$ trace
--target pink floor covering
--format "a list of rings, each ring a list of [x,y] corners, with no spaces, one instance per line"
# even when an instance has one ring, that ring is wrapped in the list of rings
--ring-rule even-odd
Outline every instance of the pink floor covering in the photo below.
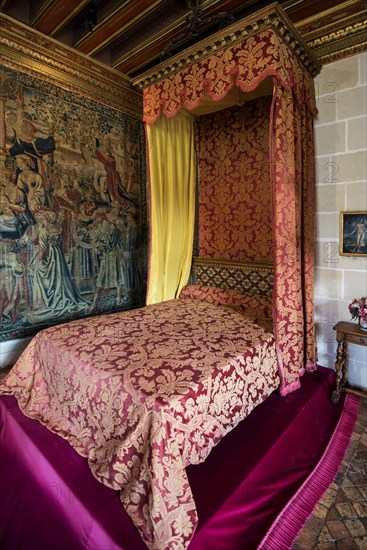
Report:
[[[187,469],[199,516],[199,525],[188,550],[249,550],[257,548],[280,550],[290,548],[295,537],[315,505],[335,476],[352,433],[358,409],[358,399],[349,396],[334,406],[329,399],[334,380],[334,371],[320,367],[317,372],[303,376],[301,389],[283,398],[276,391],[233,431],[220,442],[204,463]],[[37,422],[22,415],[13,397],[0,396],[0,549],[5,550],[138,550],[146,548],[120,503],[117,493],[103,486],[92,477],[85,460],[76,453],[67,442],[50,432]]]

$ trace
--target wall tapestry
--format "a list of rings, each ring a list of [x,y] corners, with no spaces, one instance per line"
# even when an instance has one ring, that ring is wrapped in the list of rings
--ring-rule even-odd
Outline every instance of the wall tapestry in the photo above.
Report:
[[[49,325],[89,315],[94,315],[143,305],[145,298],[146,270],[146,223],[144,131],[142,122],[138,119],[23,73],[0,67],[1,84],[0,125],[0,341],[28,336]]]
[[[198,255],[203,257],[268,262],[273,261],[272,218],[269,167],[269,126],[271,97],[263,97],[248,102],[240,106],[231,107],[205,116],[198,117],[196,130],[198,134],[199,191],[198,204]]]

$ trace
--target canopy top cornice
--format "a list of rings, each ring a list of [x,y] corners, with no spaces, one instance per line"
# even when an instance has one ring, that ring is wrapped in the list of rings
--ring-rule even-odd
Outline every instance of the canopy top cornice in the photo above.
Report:
[[[179,53],[148,71],[131,80],[133,84],[143,89],[176,73],[204,59],[241,41],[266,30],[272,29],[302,63],[313,78],[321,71],[321,64],[277,2],[267,7],[231,25],[189,48]]]

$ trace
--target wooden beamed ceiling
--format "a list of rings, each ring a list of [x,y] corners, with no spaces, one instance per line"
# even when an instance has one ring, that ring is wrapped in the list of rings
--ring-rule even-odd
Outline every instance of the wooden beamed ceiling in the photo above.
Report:
[[[200,18],[203,20],[223,12],[229,12],[237,20],[273,2],[246,0],[204,0],[200,2],[181,0],[0,0],[0,17],[1,12],[14,18],[40,32],[76,49],[80,52],[120,71],[129,76],[135,76],[158,63],[165,48],[188,28],[188,17],[193,14],[192,10],[193,4],[202,11]],[[365,0],[349,0],[338,2],[327,0],[280,0],[279,3],[318,58],[325,63],[363,51],[367,50],[367,12]],[[192,40],[178,42],[184,48],[192,44]],[[213,26],[213,32],[219,29]]]

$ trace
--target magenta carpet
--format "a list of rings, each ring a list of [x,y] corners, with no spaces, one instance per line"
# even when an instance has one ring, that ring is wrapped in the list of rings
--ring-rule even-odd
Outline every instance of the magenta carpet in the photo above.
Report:
[[[199,515],[199,525],[188,550],[247,550],[256,549],[273,550],[289,549],[308,516],[337,473],[352,433],[357,415],[359,400],[350,396],[342,397],[338,405],[331,403],[330,398],[335,376],[333,371],[320,367],[317,372],[304,375],[300,389],[284,398],[275,392],[232,432],[223,439],[204,463],[187,469]],[[85,460],[76,453],[66,441],[51,433],[37,422],[23,417],[13,397],[0,396],[0,548],[4,550],[66,550],[142,550],[146,548],[120,503],[117,493],[103,486],[92,477]]]

